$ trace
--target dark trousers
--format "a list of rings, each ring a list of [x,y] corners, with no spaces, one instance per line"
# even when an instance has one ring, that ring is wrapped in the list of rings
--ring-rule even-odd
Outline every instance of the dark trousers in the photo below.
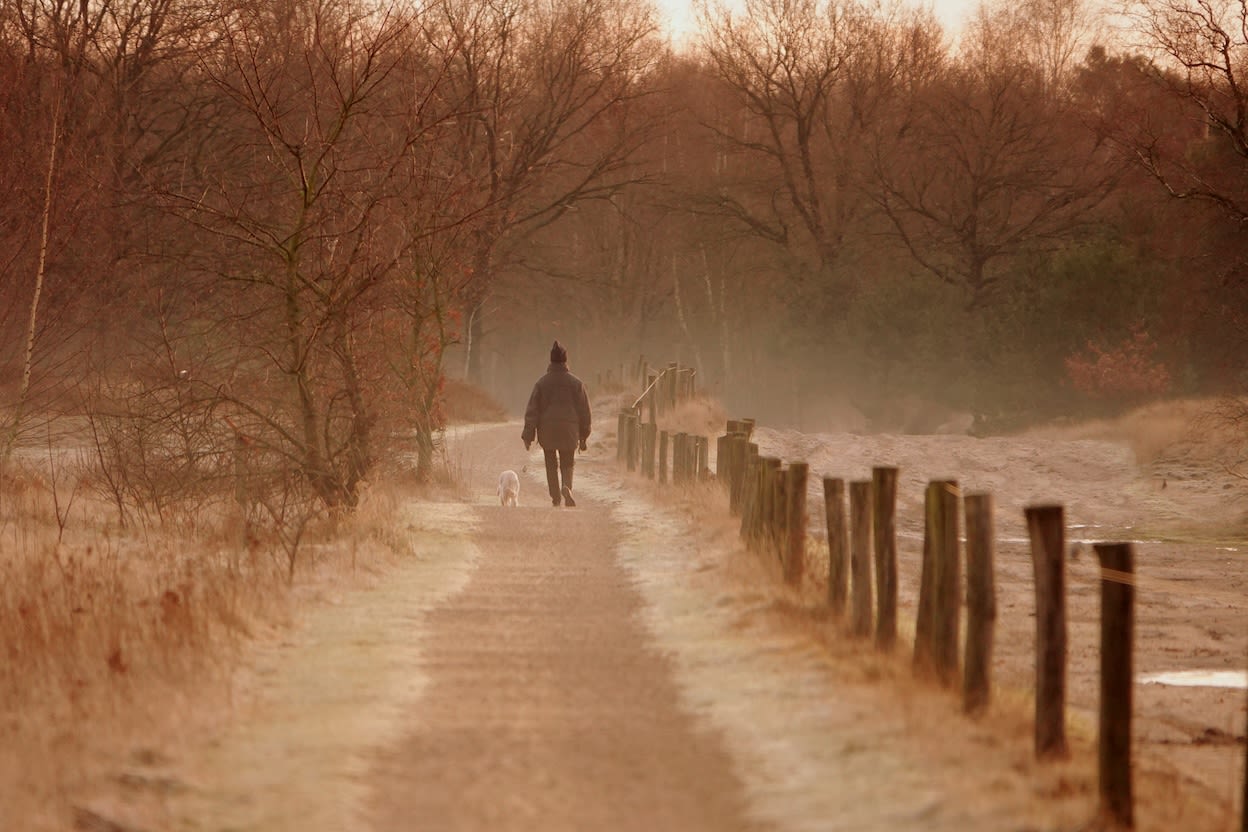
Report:
[[[575,449],[543,449],[549,492],[553,501],[561,501],[560,475],[562,477],[562,484],[569,489],[572,489]]]

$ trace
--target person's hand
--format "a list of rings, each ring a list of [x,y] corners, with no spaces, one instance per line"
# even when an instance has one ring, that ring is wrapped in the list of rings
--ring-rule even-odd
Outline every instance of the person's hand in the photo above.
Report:
[[[587,452],[587,444],[586,440],[582,439],[579,443],[579,448],[581,452]]]
[[[524,444],[526,451],[530,450],[532,442],[531,440],[524,440]]]

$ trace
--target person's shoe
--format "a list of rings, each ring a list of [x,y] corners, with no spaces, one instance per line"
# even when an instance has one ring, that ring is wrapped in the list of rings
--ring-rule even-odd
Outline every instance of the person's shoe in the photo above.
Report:
[[[552,503],[553,507],[559,507],[561,506],[561,502],[560,498],[557,498],[557,497],[552,499]]]
[[[562,489],[562,494],[563,500],[568,507],[575,507],[576,505],[570,487],[564,486]]]

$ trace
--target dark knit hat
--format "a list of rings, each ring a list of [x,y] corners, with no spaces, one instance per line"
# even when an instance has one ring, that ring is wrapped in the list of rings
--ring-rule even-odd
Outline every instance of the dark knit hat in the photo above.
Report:
[[[560,344],[558,340],[555,340],[551,349],[550,356],[551,363],[567,363],[567,350]]]

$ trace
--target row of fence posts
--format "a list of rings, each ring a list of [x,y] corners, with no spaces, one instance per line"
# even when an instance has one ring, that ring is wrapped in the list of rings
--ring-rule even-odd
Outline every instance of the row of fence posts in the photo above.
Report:
[[[647,382],[640,395],[631,406],[620,409],[618,417],[617,460],[626,466],[629,471],[639,471],[644,477],[664,483],[668,482],[668,461],[671,460],[671,480],[675,483],[706,480],[709,476],[709,438],[683,432],[658,431],[657,416],[693,395],[695,371],[672,363],[656,374],[646,372],[643,376]]]
[[[675,409],[680,403],[693,398],[697,391],[696,368],[682,366],[677,362],[670,362],[664,367],[652,367],[643,355],[633,364],[620,363],[618,381],[622,387],[642,390],[642,394],[634,408],[644,404],[653,410],[652,416],[665,414]],[[613,370],[608,370],[605,374],[600,372],[596,377],[598,389],[613,386],[618,382]]]
[[[966,526],[966,625],[961,676],[963,711],[974,716],[989,707],[995,615],[993,502],[990,494],[961,494],[956,480],[935,480],[927,485],[922,559],[913,658],[915,672],[951,687],[958,681],[962,574],[959,521],[964,517]],[[878,650],[891,651],[897,639],[897,577],[896,516],[898,468],[874,467],[871,480],[849,482],[828,476],[822,479],[829,555],[827,603],[834,614],[844,616],[848,605],[850,633],[861,638],[873,635]],[[749,548],[778,557],[785,580],[795,585],[801,582],[806,557],[808,464],[761,456],[752,438],[754,420],[729,420],[725,434],[717,439],[717,480],[726,488],[731,512],[741,518],[740,533]],[[1098,768],[1102,817],[1124,829],[1133,826],[1130,732],[1132,710],[1134,593],[1133,550],[1131,543],[1095,544],[1101,567],[1102,626]],[[1025,511],[1035,572],[1037,648],[1034,747],[1038,759],[1063,758],[1067,753],[1065,721],[1067,642],[1064,511],[1060,505],[1026,507]]]

